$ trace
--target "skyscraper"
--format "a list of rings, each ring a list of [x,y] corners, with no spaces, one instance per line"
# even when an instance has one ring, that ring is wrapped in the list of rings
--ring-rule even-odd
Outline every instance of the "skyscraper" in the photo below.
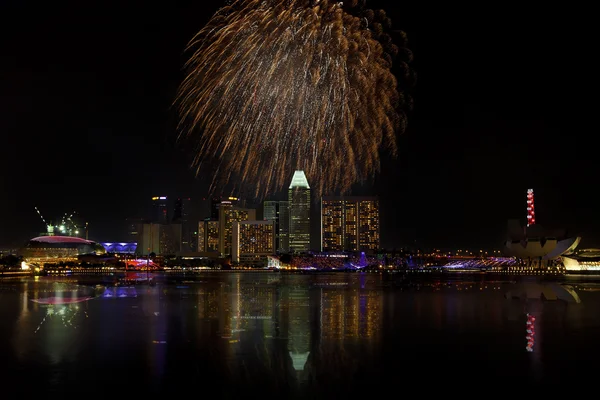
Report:
[[[290,251],[289,238],[290,220],[289,205],[289,201],[279,201],[279,219],[278,236],[279,238],[278,251],[282,253],[287,253]]]
[[[192,203],[191,198],[178,198],[175,203],[173,218],[173,223],[181,224],[182,228],[181,241],[181,248],[183,252],[195,251],[197,246],[197,234],[196,223],[192,219]]]
[[[265,201],[263,207],[263,219],[267,221],[273,221],[275,230],[275,245],[276,251],[280,253],[289,251],[289,206],[287,201]]]
[[[323,197],[321,204],[321,216],[322,220],[321,233],[321,245],[323,251],[376,251],[380,246],[379,202],[377,197],[361,197],[349,196],[347,197]]]
[[[310,250],[310,187],[303,171],[295,171],[292,181],[289,187],[288,194],[290,223],[289,230],[289,242],[290,252],[297,253],[306,252]]]
[[[152,213],[150,222],[157,224],[166,224],[169,222],[168,213],[168,205],[166,196],[156,196],[152,198]]]

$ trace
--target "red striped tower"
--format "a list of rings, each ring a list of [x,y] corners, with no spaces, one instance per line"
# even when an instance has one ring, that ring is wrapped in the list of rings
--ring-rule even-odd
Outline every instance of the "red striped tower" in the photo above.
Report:
[[[532,226],[530,225],[535,225],[535,218],[534,197],[534,193],[533,189],[528,189],[527,194],[527,227]]]

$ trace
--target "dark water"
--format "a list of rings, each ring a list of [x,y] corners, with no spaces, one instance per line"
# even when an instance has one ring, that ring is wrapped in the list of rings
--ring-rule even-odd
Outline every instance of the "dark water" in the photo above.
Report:
[[[515,286],[509,282],[461,281],[416,287],[390,287],[384,276],[375,274],[296,275],[244,274],[206,274],[199,283],[162,284],[126,290],[96,288],[73,279],[0,280],[0,379],[3,394],[28,395],[47,394],[97,397],[101,395],[214,396],[221,398],[336,398],[356,396],[449,393],[473,398],[483,388],[495,394],[554,392],[556,388],[585,387],[594,383],[596,360],[600,360],[600,292],[579,290],[580,302],[507,300],[504,294]],[[91,300],[65,305],[43,305],[33,301],[50,297],[72,299],[84,296],[95,296]],[[533,352],[526,351],[526,311],[536,316]]]

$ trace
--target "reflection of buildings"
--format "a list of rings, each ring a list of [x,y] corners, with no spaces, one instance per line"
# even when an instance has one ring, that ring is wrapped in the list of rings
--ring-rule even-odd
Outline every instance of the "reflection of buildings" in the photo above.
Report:
[[[290,226],[289,227],[289,244],[290,252],[299,253],[310,251],[310,187],[303,171],[295,171],[288,193]]]
[[[18,358],[30,359],[32,351],[36,358],[43,360],[47,359],[50,364],[57,365],[79,350],[74,348],[77,342],[75,339],[78,332],[81,332],[81,324],[86,321],[88,309],[88,301],[69,304],[45,305],[40,304],[46,299],[50,298],[59,303],[66,303],[71,302],[85,294],[70,285],[57,283],[47,284],[26,282],[23,289],[18,319],[14,326],[15,330],[14,336],[15,340],[13,344]]]
[[[275,254],[275,227],[273,221],[234,221],[232,229],[232,261],[238,263],[242,263],[246,265],[266,265],[268,256]]]
[[[568,237],[565,230],[557,230],[551,231],[544,229],[541,225],[537,225],[535,217],[534,194],[532,188],[527,191],[527,225],[523,227],[518,220],[510,220],[508,223],[508,238],[505,243],[504,250],[505,255],[519,259],[521,264],[531,268],[535,268],[546,267],[550,265],[561,256],[571,254],[579,244],[581,238],[577,237]]]
[[[249,331],[267,336],[272,337],[274,333],[274,323],[276,308],[277,304],[275,300],[276,294],[276,288],[274,285],[262,284],[257,284],[253,282],[245,282],[241,281],[240,275],[234,275],[231,279],[232,292],[231,297],[232,302],[231,309],[231,325],[232,333],[237,333]]]
[[[374,251],[380,248],[379,205],[378,197],[358,197],[351,196],[347,197],[322,197],[321,214],[322,221],[321,230],[321,245],[323,251]]]
[[[309,291],[306,286],[287,287],[287,299],[284,298],[282,302],[287,309],[288,349],[293,362],[294,370],[299,371],[304,370],[310,351],[311,340],[310,327],[310,312]]]
[[[321,337],[325,339],[334,339],[338,340],[345,339],[368,338],[375,338],[378,334],[380,330],[382,321],[382,298],[376,291],[351,290],[321,289],[321,296],[320,320],[321,332]]]

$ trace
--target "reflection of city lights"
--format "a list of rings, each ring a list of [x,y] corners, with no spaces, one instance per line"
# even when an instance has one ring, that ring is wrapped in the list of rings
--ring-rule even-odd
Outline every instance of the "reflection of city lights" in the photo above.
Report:
[[[528,312],[527,316],[526,329],[526,337],[527,343],[526,350],[529,352],[533,352],[533,350],[535,342],[535,317],[531,315]]]

